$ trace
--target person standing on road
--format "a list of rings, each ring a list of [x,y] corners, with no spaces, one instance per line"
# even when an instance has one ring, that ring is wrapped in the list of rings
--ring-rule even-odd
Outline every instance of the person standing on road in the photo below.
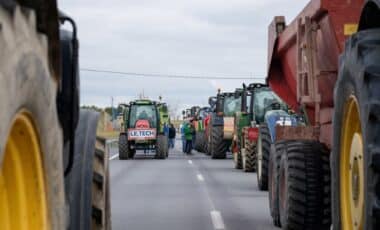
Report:
[[[193,130],[192,125],[191,123],[187,123],[185,126],[184,131],[186,142],[185,152],[188,154],[191,154],[192,148],[192,140],[193,136],[192,132]]]
[[[184,121],[180,126],[180,130],[182,143],[182,152],[185,153],[186,151],[186,143],[185,132],[184,132],[186,124]]]
[[[166,123],[164,123],[163,132],[164,130],[164,134],[167,138],[169,135],[169,125]]]
[[[176,130],[177,129],[175,129],[173,124],[170,124],[169,133],[169,148],[174,148],[175,144]]]

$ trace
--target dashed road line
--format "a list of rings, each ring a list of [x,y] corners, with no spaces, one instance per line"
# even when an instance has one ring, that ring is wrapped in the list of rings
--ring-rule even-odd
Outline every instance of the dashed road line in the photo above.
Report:
[[[220,212],[216,210],[214,210],[210,212],[213,225],[215,230],[221,230],[225,229],[225,226]]]
[[[120,154],[116,154],[112,156],[108,159],[111,160],[112,160],[120,156],[118,155]]]
[[[207,183],[203,183],[202,189],[203,189],[205,193],[208,200],[208,202],[211,208],[210,214],[212,223],[215,230],[226,230],[226,228],[222,217],[221,212],[216,210],[214,203],[210,195],[206,185],[205,184]],[[200,172],[198,166],[197,166],[194,164],[193,164],[192,160],[188,160],[188,163],[195,166],[194,167],[194,168],[197,174],[197,178],[199,181],[204,182],[204,178],[202,174]],[[186,158],[188,158],[187,155]]]

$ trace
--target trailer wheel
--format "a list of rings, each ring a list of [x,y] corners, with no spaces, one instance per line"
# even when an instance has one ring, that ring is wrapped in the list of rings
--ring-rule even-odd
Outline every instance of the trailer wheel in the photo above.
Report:
[[[246,172],[253,172],[255,171],[256,159],[256,153],[255,155],[256,150],[256,146],[254,142],[247,140],[245,142],[245,148],[242,149],[243,161],[243,171]]]
[[[284,153],[286,146],[286,141],[280,141],[276,143],[271,145],[271,151],[269,160],[268,171],[268,176],[269,204],[270,211],[273,221],[274,225],[281,228],[281,223],[279,207],[279,175],[281,155],[286,154]]]
[[[98,121],[98,113],[87,110],[81,110],[78,125],[75,134],[75,155],[72,169],[69,174],[65,177],[66,191],[70,209],[70,229],[109,229],[105,227],[110,223],[110,201],[105,194],[108,194],[108,157],[105,150],[105,140],[101,140],[102,144],[98,144],[99,140],[96,140],[96,129]]]
[[[282,229],[330,229],[331,221],[330,179],[329,158],[329,153],[326,147],[322,144],[316,141],[293,141],[287,143],[285,152],[281,156],[279,175],[279,206],[281,221]]]
[[[157,135],[156,150],[156,158],[159,159],[165,159],[167,157],[168,149],[168,140],[167,136],[163,135]]]
[[[128,139],[127,135],[125,133],[121,133],[119,136],[118,146],[119,150],[119,159],[121,160],[125,160],[130,159],[134,157],[134,155],[129,146]]]
[[[49,69],[47,40],[46,36],[37,32],[35,11],[25,8],[21,8],[15,2],[15,7],[11,12],[7,10],[0,3],[0,53],[0,118],[1,122],[0,129],[0,224],[3,228],[16,229],[65,229],[65,203],[63,165],[62,155],[63,143],[62,131],[60,127],[57,112],[56,97],[58,88],[56,79],[51,74]]]
[[[226,143],[223,138],[223,126],[215,126],[211,127],[211,153],[212,159],[225,159],[226,157],[227,147]]]
[[[255,166],[257,173],[257,181],[259,190],[264,191],[268,190],[268,165],[271,148],[271,138],[267,124],[263,123],[259,128],[259,136],[257,142],[256,152],[255,154],[257,159],[256,160],[256,166]]]
[[[346,43],[346,49],[341,58],[339,74],[335,90],[335,104],[333,130],[334,134],[334,140],[332,152],[332,165],[333,225],[334,229],[380,229],[380,208],[379,204],[380,196],[380,131],[380,38],[380,29],[372,29],[365,31],[361,31],[352,36]]]

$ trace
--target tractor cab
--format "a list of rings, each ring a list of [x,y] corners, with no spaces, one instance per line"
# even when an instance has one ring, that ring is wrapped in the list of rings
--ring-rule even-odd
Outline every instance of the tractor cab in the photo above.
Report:
[[[161,102],[157,104],[158,111],[159,115],[159,129],[158,129],[160,133],[163,133],[166,126],[167,128],[170,122],[170,119],[168,107],[166,103],[163,103]]]
[[[283,112],[286,116],[288,108],[286,104],[270,89],[268,85],[259,83],[251,83],[246,89],[247,95],[249,95],[249,100],[246,101],[248,110],[247,110],[250,116],[250,120],[256,122],[256,124],[260,124],[260,123],[264,122],[265,115],[270,111],[276,111],[281,114]]]
[[[192,120],[196,119],[194,120],[198,120],[195,118],[197,118],[197,114],[198,114],[201,108],[198,106],[194,106],[190,108],[190,119]]]
[[[158,112],[157,107],[154,102],[142,100],[140,101],[136,101],[131,103],[129,111],[128,128],[157,128],[158,126]]]
[[[119,106],[123,112],[125,117],[124,125],[119,136],[119,159],[131,159],[135,156],[136,150],[144,150],[145,153],[148,150],[155,150],[155,157],[159,159],[165,159],[168,155],[168,139],[165,133],[164,127],[168,124],[169,120],[167,105],[165,103],[157,102],[146,99],[139,99],[129,103],[129,105]]]
[[[199,120],[204,120],[208,115],[209,114],[213,111],[212,110],[210,107],[203,107],[201,108],[200,108],[196,115],[198,121]]]
[[[222,93],[218,92],[216,104],[216,111],[218,116],[233,117],[235,113],[235,112],[240,111],[242,99],[243,91],[243,89],[236,89],[236,91],[234,92],[226,92]]]

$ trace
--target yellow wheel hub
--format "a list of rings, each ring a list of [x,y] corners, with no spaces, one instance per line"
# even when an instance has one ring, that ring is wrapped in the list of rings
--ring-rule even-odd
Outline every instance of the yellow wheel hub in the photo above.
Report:
[[[47,208],[46,193],[41,152],[37,133],[34,127],[31,119],[28,113],[22,112],[17,115],[15,119],[8,137],[3,157],[0,161],[0,225],[2,230],[15,229],[29,230],[38,229],[49,229],[48,213]]]
[[[345,112],[342,127],[340,162],[340,202],[342,229],[363,229],[364,199],[364,162],[363,145],[361,128],[359,111],[359,107],[356,98],[350,97],[345,106]]]

